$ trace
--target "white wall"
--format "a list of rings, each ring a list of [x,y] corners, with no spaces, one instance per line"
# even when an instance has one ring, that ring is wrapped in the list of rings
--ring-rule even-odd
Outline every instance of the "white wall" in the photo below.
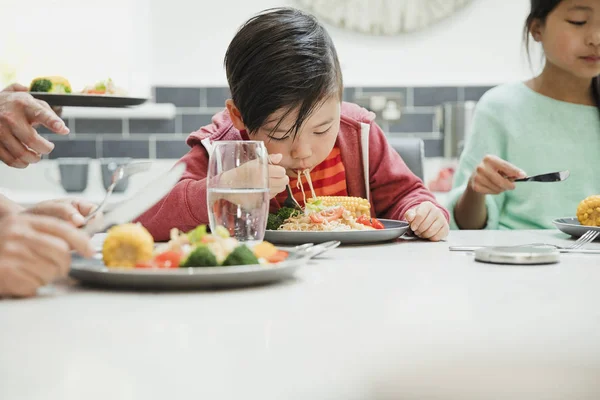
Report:
[[[101,0],[0,0],[0,13],[2,17],[2,36],[0,40],[0,85],[8,66],[17,68],[17,80],[26,83],[36,75],[59,74],[70,79],[75,89],[109,76],[135,94],[145,94],[152,85],[226,85],[222,62],[226,48],[239,26],[252,15],[266,8],[294,4],[294,0]],[[531,74],[521,47],[521,30],[528,6],[526,0],[475,0],[473,4],[455,16],[426,31],[398,37],[373,37],[329,27],[339,52],[347,85],[462,85],[493,84],[525,78]]]
[[[474,4],[429,30],[399,37],[381,37],[367,36],[329,27],[330,32],[338,49],[347,85],[463,85],[492,84],[522,79],[531,75],[531,70],[522,51],[521,36],[529,2],[524,0],[474,0]],[[240,25],[253,14],[265,8],[293,4],[293,0],[238,0],[216,1],[200,0],[193,3],[188,0],[152,0],[152,28],[153,67],[152,78],[154,83],[165,85],[226,85],[222,62],[226,47]]]
[[[75,90],[80,90],[86,85],[111,77],[117,84],[126,88],[133,94],[149,94],[150,80],[150,41],[148,0],[0,0],[0,84],[6,84],[5,80],[15,80],[27,84],[37,75],[61,75],[67,77]],[[16,70],[15,76],[9,76],[12,69]]]

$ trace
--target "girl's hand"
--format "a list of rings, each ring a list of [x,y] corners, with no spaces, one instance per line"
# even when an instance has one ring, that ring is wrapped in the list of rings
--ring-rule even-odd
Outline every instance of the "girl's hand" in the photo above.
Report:
[[[425,239],[436,242],[444,239],[448,236],[449,230],[449,225],[443,212],[435,205],[428,201],[422,203],[406,212],[405,218],[410,225],[411,230],[419,237]]]
[[[469,188],[473,191],[480,194],[499,194],[509,190],[515,190],[514,179],[524,178],[527,176],[525,172],[513,165],[493,155],[487,155],[476,168],[469,181]]]

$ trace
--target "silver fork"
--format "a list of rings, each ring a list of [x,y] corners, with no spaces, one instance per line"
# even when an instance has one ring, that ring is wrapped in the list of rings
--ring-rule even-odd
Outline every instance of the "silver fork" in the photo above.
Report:
[[[506,247],[512,247],[516,248],[521,247],[553,247],[560,250],[569,250],[580,249],[593,241],[600,235],[600,231],[593,231],[589,230],[584,234],[573,243],[570,245],[565,247],[552,244],[544,243],[533,243],[520,245],[508,246]],[[486,246],[450,246],[450,251],[473,251]]]
[[[584,234],[573,243],[570,245],[565,247],[552,244],[538,243],[534,243],[526,245],[522,245],[525,246],[554,247],[558,249],[580,249],[593,241],[600,235],[600,231],[594,231],[590,230]]]
[[[337,247],[342,243],[339,241],[329,241],[327,242],[321,243],[313,246],[309,246],[300,250],[299,253],[306,253],[305,257],[313,258],[327,251]]]
[[[299,210],[302,211],[302,207],[299,204],[295,199],[292,193],[291,189],[289,185],[286,185],[287,194],[287,198],[284,201],[283,206],[291,208],[294,208]]]
[[[93,212],[87,215],[84,221],[84,225],[88,223],[92,218],[104,210],[109,198],[117,184],[123,179],[129,177],[138,173],[147,171],[151,168],[152,162],[134,162],[118,167],[115,171],[112,176],[112,181],[102,202]]]

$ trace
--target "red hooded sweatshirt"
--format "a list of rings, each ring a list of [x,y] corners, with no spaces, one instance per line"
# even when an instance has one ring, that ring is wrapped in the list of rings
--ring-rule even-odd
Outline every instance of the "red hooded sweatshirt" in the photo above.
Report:
[[[340,148],[342,160],[345,168],[348,195],[370,199],[372,216],[386,219],[403,220],[407,211],[425,201],[429,201],[437,205],[449,220],[448,212],[437,203],[432,193],[426,188],[421,180],[410,171],[399,155],[388,143],[382,130],[374,121],[375,115],[357,105],[349,103],[342,103],[340,128],[335,145]],[[212,124],[203,127],[189,136],[186,143],[192,148],[179,162],[184,162],[188,168],[181,180],[166,197],[138,218],[154,237],[156,241],[167,241],[172,228],[188,231],[199,225],[209,223],[207,201],[207,190],[206,179],[210,146],[213,141],[230,140],[243,140],[241,133],[233,125],[228,112],[225,110],[212,117]],[[271,199],[271,211],[280,207],[275,199]]]

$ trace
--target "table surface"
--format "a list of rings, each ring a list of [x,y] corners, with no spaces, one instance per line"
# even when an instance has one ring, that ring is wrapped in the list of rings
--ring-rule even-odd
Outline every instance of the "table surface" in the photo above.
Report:
[[[528,398],[600,399],[600,255],[562,254],[560,264],[544,266],[503,266],[474,262],[472,254],[449,252],[449,245],[504,245],[543,242],[566,244],[573,241],[558,231],[453,231],[447,242],[437,243],[409,240],[372,246],[338,247],[297,271],[295,279],[267,286],[230,290],[173,292],[133,292],[82,288],[69,279],[51,286],[35,299],[0,301],[0,399],[221,399],[486,399],[511,398],[527,393]],[[589,247],[600,249],[598,241]]]

